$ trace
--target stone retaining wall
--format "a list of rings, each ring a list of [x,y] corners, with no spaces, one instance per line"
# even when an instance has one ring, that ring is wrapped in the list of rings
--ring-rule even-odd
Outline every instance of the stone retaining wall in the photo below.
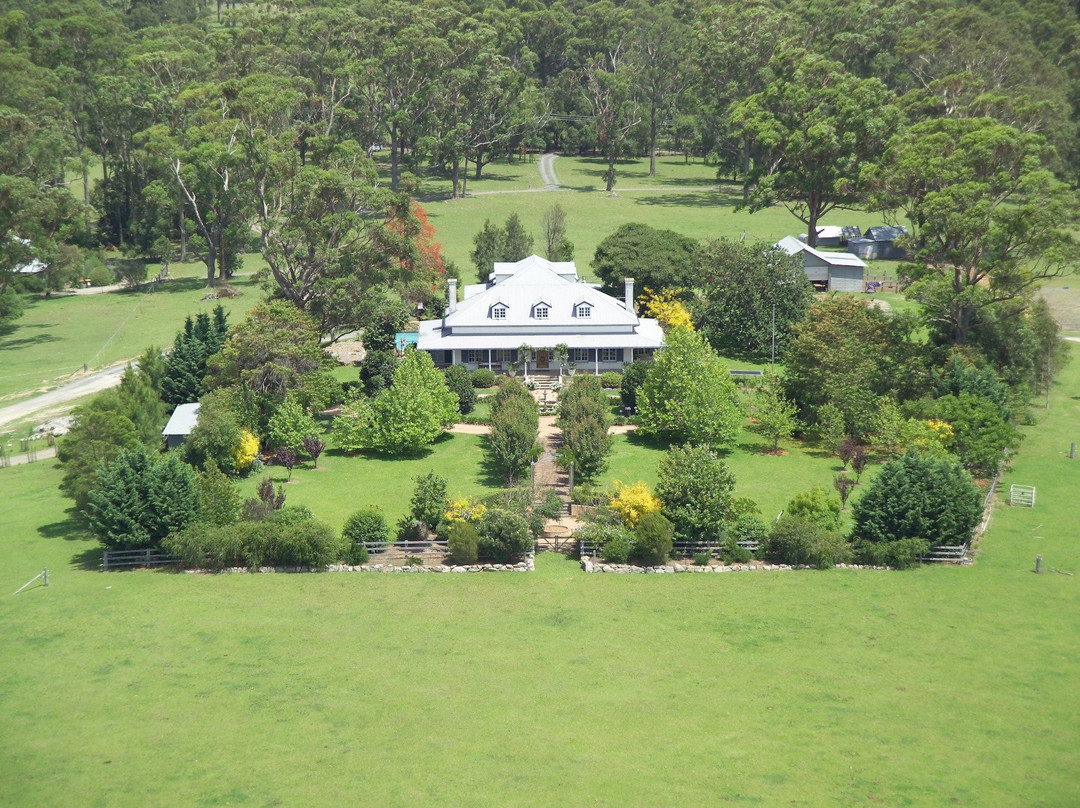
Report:
[[[581,560],[581,568],[588,573],[649,574],[693,573],[721,573],[751,571],[769,571],[813,569],[813,567],[802,565],[770,564],[751,565],[747,564],[727,566],[723,565],[707,565],[703,566],[675,563],[664,565],[645,567],[620,564],[610,564],[585,558]],[[834,568],[887,570],[887,567],[850,564],[839,564]]]
[[[230,574],[247,573],[301,573],[334,572],[401,573],[465,573],[488,572],[534,572],[534,554],[530,553],[523,561],[513,564],[494,564],[490,563],[469,565],[440,565],[434,566],[379,564],[351,565],[340,564],[330,565],[322,568],[306,567],[261,567],[254,569],[243,567],[228,568],[220,571],[206,570],[183,570],[187,573],[199,573],[214,574],[218,572]]]

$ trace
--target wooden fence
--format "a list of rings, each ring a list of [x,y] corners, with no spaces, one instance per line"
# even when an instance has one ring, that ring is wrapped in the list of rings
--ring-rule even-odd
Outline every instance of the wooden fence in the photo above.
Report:
[[[103,554],[103,568],[106,572],[111,569],[170,565],[179,563],[179,559],[169,556],[159,548],[147,548],[131,550],[114,550],[106,549]]]

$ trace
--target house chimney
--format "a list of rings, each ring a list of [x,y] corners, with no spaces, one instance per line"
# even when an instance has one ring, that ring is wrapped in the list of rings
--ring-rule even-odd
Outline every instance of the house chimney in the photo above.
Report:
[[[635,314],[634,295],[634,278],[624,278],[624,303],[625,307],[631,314]]]
[[[454,278],[447,279],[448,287],[447,313],[452,313],[456,310],[457,300],[457,285],[458,281]]]

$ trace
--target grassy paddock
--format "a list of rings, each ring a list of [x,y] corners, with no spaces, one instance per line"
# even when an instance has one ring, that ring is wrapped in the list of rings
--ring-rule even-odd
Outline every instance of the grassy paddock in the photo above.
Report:
[[[179,277],[158,286],[157,292],[123,291],[100,294],[30,299],[24,315],[12,323],[0,327],[0,397],[23,391],[47,389],[65,380],[85,364],[94,370],[137,356],[150,344],[168,348],[187,316],[210,311],[220,303],[230,314],[232,322],[236,322],[262,298],[261,290],[244,277],[234,279],[234,285],[244,294],[237,298],[205,301],[205,281],[197,277]]]
[[[0,803],[105,805],[347,802],[366,805],[684,805],[741,802],[764,805],[1071,805],[1080,802],[1074,755],[1080,739],[1080,656],[1075,641],[1080,592],[1076,577],[1031,573],[1035,552],[1049,568],[1080,572],[1080,548],[1071,538],[1080,465],[1066,458],[1080,415],[1080,363],[1067,370],[1005,481],[1038,486],[1036,509],[998,507],[974,567],[933,567],[905,573],[846,571],[678,576],[587,576],[558,556],[540,556],[534,575],[193,575],[144,571],[104,574],[93,570],[100,553],[66,513],[48,462],[1,470],[6,502],[0,587],[12,592],[48,564],[52,585],[0,598],[0,694]],[[325,472],[304,471],[288,491],[297,502],[315,474],[327,480],[317,514],[338,499],[341,513],[372,500],[397,513],[408,493],[340,485],[332,456]]]

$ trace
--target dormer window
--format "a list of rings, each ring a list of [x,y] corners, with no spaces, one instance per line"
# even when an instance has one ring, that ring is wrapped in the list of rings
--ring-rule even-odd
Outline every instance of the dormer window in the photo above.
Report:
[[[590,303],[578,303],[576,307],[576,317],[581,318],[591,318],[592,306]]]
[[[494,305],[491,310],[491,317],[495,320],[505,320],[507,316],[507,305],[500,303]]]
[[[538,320],[545,320],[549,318],[550,306],[544,302],[540,302],[535,305],[533,309],[533,317]]]

